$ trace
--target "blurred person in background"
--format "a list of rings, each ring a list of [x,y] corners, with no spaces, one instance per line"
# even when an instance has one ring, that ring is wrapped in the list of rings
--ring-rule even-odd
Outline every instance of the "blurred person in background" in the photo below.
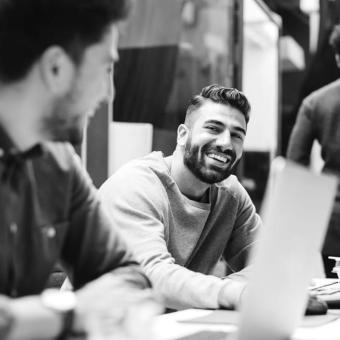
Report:
[[[117,59],[118,21],[125,18],[130,6],[128,0],[0,0],[0,223],[0,339],[18,339],[65,338],[72,331],[84,331],[87,314],[100,306],[105,313],[114,305],[124,311],[125,297],[130,300],[149,284],[122,237],[104,212],[91,181],[69,142],[80,143],[87,120],[95,111],[100,102],[113,99],[113,64]],[[48,277],[57,261],[62,261],[77,292],[43,291]]]
[[[242,155],[249,117],[250,106],[244,94],[238,90],[217,85],[212,85],[204,88],[200,94],[193,97],[187,109],[185,122],[177,128],[177,146],[172,156],[165,158],[161,152],[153,152],[145,157],[131,162],[121,168],[103,184],[99,191],[114,224],[119,225],[152,283],[156,292],[165,302],[166,307],[173,309],[193,308],[237,308],[245,286],[245,268],[249,251],[253,244],[257,229],[261,226],[261,221],[249,196],[236,177],[232,174]],[[210,274],[222,256],[227,261],[229,275],[225,280]]]
[[[307,166],[310,164],[310,160],[311,152],[314,141],[318,141],[321,147],[321,156],[324,163],[322,172],[334,174],[340,179],[340,79],[333,82],[315,91],[305,98],[299,110],[297,117],[289,142],[287,154],[287,158]],[[334,264],[333,260],[328,259],[329,256],[340,256],[340,185],[339,185],[332,212],[327,233],[322,250],[322,255],[326,277],[337,277],[332,271]],[[340,68],[340,25],[335,25],[330,36],[330,43],[334,50],[336,63]]]

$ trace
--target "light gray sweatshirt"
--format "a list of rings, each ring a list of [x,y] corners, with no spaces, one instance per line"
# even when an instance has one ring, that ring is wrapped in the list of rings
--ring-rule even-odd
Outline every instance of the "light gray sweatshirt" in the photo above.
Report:
[[[170,171],[161,152],[154,152],[147,156],[131,162],[121,168],[102,185],[99,192],[113,222],[120,228],[151,281],[157,293],[161,295],[167,307],[176,309],[189,308],[218,308],[218,294],[226,281],[209,274],[223,255],[232,272],[237,272],[245,267],[249,250],[254,241],[256,231],[260,226],[261,222],[247,193],[235,176],[230,176],[227,180],[210,186],[209,203],[202,203],[191,200],[182,194],[170,175]],[[230,279],[239,279],[243,275],[231,274]],[[230,294],[234,294],[231,287]]]

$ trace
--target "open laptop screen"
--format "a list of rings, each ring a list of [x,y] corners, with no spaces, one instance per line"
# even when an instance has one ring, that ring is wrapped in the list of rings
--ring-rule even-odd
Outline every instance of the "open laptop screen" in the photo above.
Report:
[[[307,169],[287,161],[282,158],[277,158],[273,162],[262,213],[263,221],[263,228],[259,232],[259,239],[253,250],[251,257],[252,264],[247,291],[242,304],[238,340],[273,340],[289,338],[299,322],[303,315],[307,299],[307,288],[314,273],[316,260],[324,238],[336,190],[337,180],[330,176],[312,173]]]

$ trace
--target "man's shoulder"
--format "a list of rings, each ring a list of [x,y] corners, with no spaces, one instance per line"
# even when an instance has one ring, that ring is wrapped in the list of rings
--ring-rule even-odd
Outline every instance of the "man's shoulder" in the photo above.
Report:
[[[310,104],[319,103],[317,102],[323,101],[328,102],[330,97],[331,98],[337,99],[339,98],[338,94],[340,90],[340,79],[338,79],[334,81],[310,93],[304,100],[305,103]]]
[[[120,168],[104,182],[100,189],[101,191],[117,189],[123,187],[126,192],[136,191],[157,192],[160,186],[166,186],[170,179],[163,156],[162,152],[153,152],[148,155],[131,161],[127,163]]]
[[[160,152],[153,152],[145,156],[134,159],[130,161],[123,165],[112,174],[109,178],[116,179],[123,179],[128,178],[132,179],[139,178],[153,178],[158,175],[165,174],[167,173],[166,165],[164,161],[163,154]]]

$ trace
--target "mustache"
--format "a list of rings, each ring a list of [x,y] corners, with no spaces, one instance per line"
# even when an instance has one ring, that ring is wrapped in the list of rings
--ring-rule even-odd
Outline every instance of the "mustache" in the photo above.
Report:
[[[233,150],[232,149],[222,150],[222,148],[218,147],[205,146],[205,147],[201,150],[206,153],[209,152],[223,154],[227,156],[229,156],[233,159],[237,158],[236,157],[236,152]]]

